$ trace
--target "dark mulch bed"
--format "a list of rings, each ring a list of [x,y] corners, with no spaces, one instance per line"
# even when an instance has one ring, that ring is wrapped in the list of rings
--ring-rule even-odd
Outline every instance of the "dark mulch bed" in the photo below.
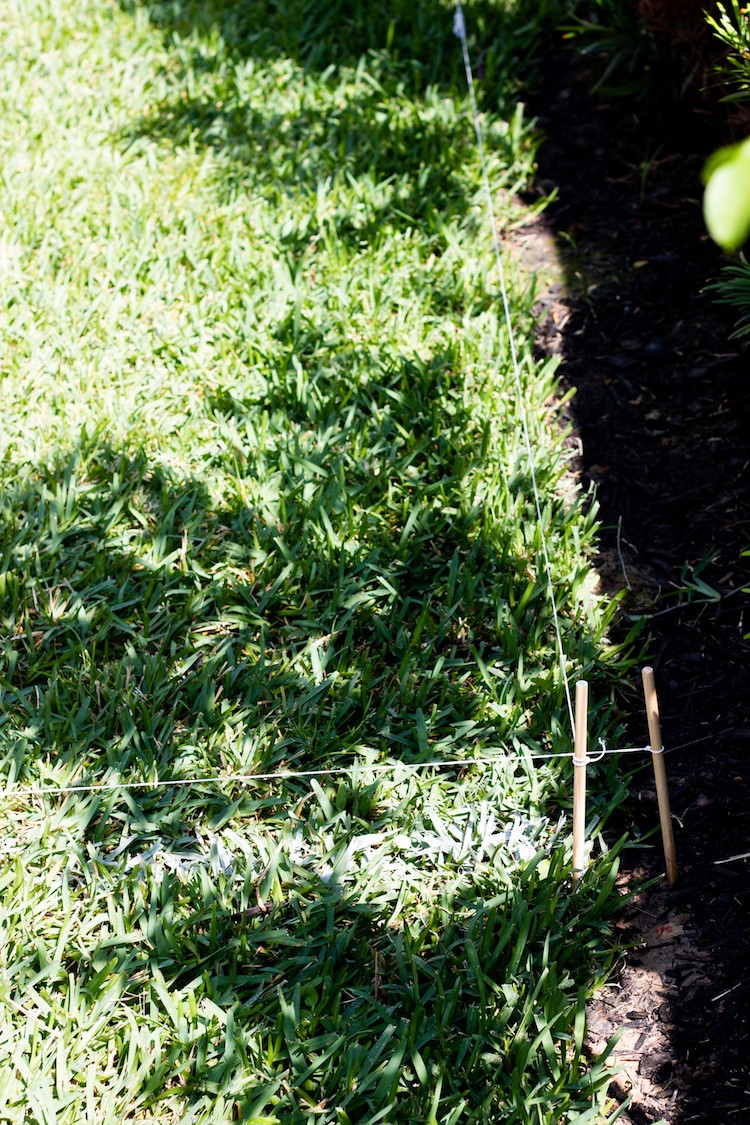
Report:
[[[750,559],[741,556],[750,546],[750,350],[729,339],[732,317],[701,291],[718,273],[724,258],[705,235],[700,206],[700,170],[706,153],[719,142],[700,115],[684,110],[657,129],[622,105],[607,105],[591,96],[589,79],[565,55],[552,59],[531,107],[547,137],[540,154],[537,191],[559,188],[559,199],[546,211],[570,284],[545,298],[539,348],[560,354],[562,382],[577,389],[572,409],[581,444],[578,468],[584,484],[595,481],[601,519],[602,570],[615,586],[632,586],[622,617],[650,606],[649,651],[657,673],[681,873],[680,886],[639,901],[640,913],[690,935],[690,943],[671,965],[668,1001],[642,1005],[636,1016],[661,1023],[671,1057],[662,1061],[648,1098],[634,1088],[631,1121],[750,1123],[750,860],[721,861],[750,852],[750,645],[750,611],[743,587],[750,585]],[[627,815],[640,826],[654,822],[653,795],[646,775]],[[659,853],[639,852],[636,861],[657,872]],[[627,995],[616,1018],[626,1025],[633,1012]],[[630,733],[640,744],[648,737],[641,719]],[[693,581],[697,576],[717,593],[712,599]]]

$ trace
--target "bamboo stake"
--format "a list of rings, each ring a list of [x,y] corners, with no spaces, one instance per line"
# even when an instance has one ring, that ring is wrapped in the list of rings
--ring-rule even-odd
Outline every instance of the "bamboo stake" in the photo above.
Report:
[[[576,697],[574,743],[573,842],[573,865],[572,876],[575,887],[584,871],[585,855],[586,789],[587,738],[588,681],[578,681],[576,685]]]
[[[653,668],[647,667],[642,670],[642,676],[650,743],[657,795],[667,878],[669,884],[673,886],[677,883],[678,873],[673,830],[660,724],[658,699],[656,693]]]

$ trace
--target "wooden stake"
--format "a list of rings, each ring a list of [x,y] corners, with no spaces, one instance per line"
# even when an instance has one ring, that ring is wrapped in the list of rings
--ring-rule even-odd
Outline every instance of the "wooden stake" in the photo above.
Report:
[[[678,873],[673,830],[660,724],[658,699],[656,693],[653,668],[647,667],[642,670],[642,676],[650,743],[656,787],[665,861],[667,881],[673,886],[677,883]]]
[[[574,751],[573,761],[574,767],[573,819],[573,854],[572,875],[574,886],[577,885],[584,869],[585,859],[586,793],[587,731],[588,689],[588,681],[577,681],[576,688]]]

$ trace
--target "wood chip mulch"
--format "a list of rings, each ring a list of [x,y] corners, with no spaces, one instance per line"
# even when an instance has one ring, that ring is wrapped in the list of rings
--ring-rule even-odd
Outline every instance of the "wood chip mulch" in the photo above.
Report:
[[[576,471],[584,485],[595,481],[602,525],[600,572],[611,588],[629,587],[619,627],[626,632],[628,614],[647,613],[650,660],[656,667],[681,877],[674,890],[663,882],[642,891],[622,913],[620,926],[631,948],[618,975],[590,1008],[590,1047],[596,1051],[620,1028],[618,1090],[631,1101],[619,1121],[676,1125],[739,1125],[750,1120],[750,684],[750,557],[750,396],[750,350],[731,335],[732,315],[705,293],[705,285],[719,274],[724,259],[705,234],[700,208],[702,160],[722,139],[689,111],[657,128],[622,105],[600,103],[590,93],[591,80],[563,53],[552,60],[531,107],[547,137],[540,153],[536,192],[558,191],[558,198],[537,221],[545,237],[528,229],[510,236],[539,254],[557,252],[562,277],[540,296],[539,350],[560,356],[562,382],[577,389],[571,408]],[[623,817],[637,833],[657,824],[653,786],[646,771]],[[627,853],[625,880],[631,889],[660,871],[661,855],[653,840]],[[640,700],[634,692],[632,739],[645,742]]]

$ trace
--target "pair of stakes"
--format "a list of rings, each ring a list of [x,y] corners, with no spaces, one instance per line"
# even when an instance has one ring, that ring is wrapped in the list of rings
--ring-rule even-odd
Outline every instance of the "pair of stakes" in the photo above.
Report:
[[[658,702],[655,686],[653,668],[647,667],[642,670],[642,677],[650,744],[646,749],[651,751],[655,779],[667,880],[673,887],[677,881],[677,864],[664,757]],[[576,685],[574,747],[573,850],[573,881],[576,886],[585,868],[586,784],[588,689],[588,681],[579,681]]]

